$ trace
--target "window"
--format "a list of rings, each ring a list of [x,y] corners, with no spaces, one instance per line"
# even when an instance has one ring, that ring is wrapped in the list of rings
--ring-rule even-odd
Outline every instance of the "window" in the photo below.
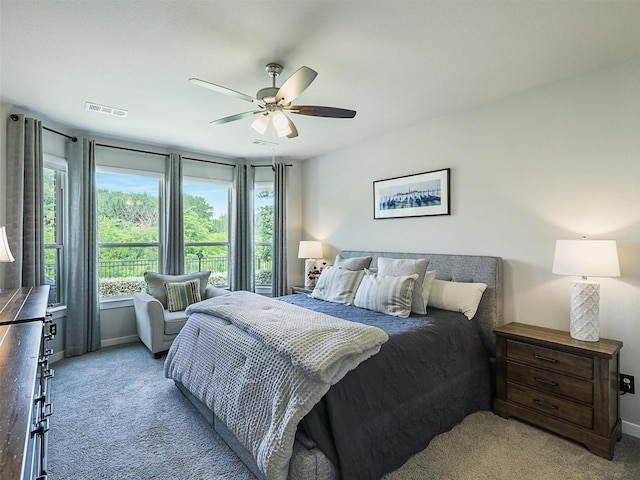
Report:
[[[210,283],[222,287],[229,287],[229,210],[231,190],[231,182],[192,177],[183,177],[183,219],[185,250],[184,254],[185,273],[189,273],[207,270],[211,270]]]
[[[160,241],[160,195],[162,178],[160,174],[114,168],[100,167],[96,174],[98,222],[98,269],[100,297],[128,296],[144,289],[144,271],[158,271],[161,250]]]
[[[254,241],[255,263],[255,281],[256,287],[269,287],[272,283],[272,252],[273,230],[273,203],[274,195],[273,182],[256,182],[254,190]]]
[[[45,284],[50,284],[49,303],[55,305],[61,304],[65,301],[64,290],[64,276],[63,272],[64,250],[64,222],[66,183],[66,160],[62,158],[44,154],[43,184],[44,249]]]

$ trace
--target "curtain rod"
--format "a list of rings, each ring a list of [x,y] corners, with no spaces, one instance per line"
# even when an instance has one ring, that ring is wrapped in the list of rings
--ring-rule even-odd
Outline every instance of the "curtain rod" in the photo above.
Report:
[[[103,144],[96,143],[96,147],[97,146],[122,150],[148,154],[167,157],[169,155],[167,154],[161,153],[143,150],[126,147],[125,147]]]
[[[67,138],[73,141],[73,142],[77,142],[77,137],[68,135],[50,128],[45,126],[42,126],[43,129]],[[19,121],[19,116],[15,114],[11,114],[10,116],[11,120],[15,121]],[[25,120],[26,122],[26,117]]]
[[[161,156],[169,156],[166,154],[125,147],[103,144],[96,143],[97,146],[135,152]],[[206,160],[182,156],[183,159],[215,164],[225,166],[233,167],[236,165],[210,160]],[[68,135],[45,126],[42,126],[43,129],[67,138],[77,143],[77,137]],[[19,121],[19,116],[15,114],[11,114],[10,117],[13,121]],[[267,167],[272,167],[272,165],[252,165],[251,166],[256,168]],[[285,167],[292,167],[292,164],[285,164]]]

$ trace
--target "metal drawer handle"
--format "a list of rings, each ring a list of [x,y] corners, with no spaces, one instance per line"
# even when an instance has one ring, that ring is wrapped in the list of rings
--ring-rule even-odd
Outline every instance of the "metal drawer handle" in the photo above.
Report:
[[[547,385],[555,387],[556,387],[559,385],[555,382],[546,380],[538,377],[534,377],[534,380],[537,382]]]
[[[533,355],[535,359],[553,363],[557,363],[559,361],[555,358],[550,358],[546,357],[536,354]]]
[[[552,404],[547,403],[539,400],[537,399],[533,399],[533,402],[538,405],[546,408],[553,409],[558,409],[558,407]]]

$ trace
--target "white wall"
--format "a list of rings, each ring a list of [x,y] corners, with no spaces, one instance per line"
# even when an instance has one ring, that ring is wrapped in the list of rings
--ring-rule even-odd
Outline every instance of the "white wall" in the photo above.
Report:
[[[449,117],[425,123],[340,152],[305,161],[303,176],[303,237],[321,240],[330,246],[332,256],[342,248],[371,250],[496,255],[505,259],[505,322],[515,321],[568,330],[570,278],[551,274],[555,239],[577,239],[584,234],[593,239],[617,239],[622,277],[601,279],[601,336],[624,341],[621,357],[622,372],[634,375],[640,380],[640,108],[640,60],[635,60],[531,91]],[[451,216],[373,220],[372,181],[440,169],[451,167]],[[620,398],[625,431],[640,437],[640,392]],[[320,181],[323,187],[321,194],[313,187]]]

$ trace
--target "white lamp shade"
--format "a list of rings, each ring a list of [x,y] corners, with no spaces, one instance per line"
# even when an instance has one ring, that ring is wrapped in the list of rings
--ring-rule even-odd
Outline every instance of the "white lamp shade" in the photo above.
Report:
[[[572,275],[586,277],[613,277],[620,276],[619,264],[616,244],[616,240],[583,240],[557,240],[552,271],[554,274],[565,275]]]
[[[266,132],[269,122],[269,118],[267,114],[261,114],[254,120],[252,124],[252,128],[258,132],[259,134],[263,134]]]
[[[299,247],[298,258],[303,258],[307,259],[311,258],[316,259],[323,257],[322,248],[322,243],[319,241],[300,241]]]
[[[6,229],[4,226],[0,228],[0,262],[11,262],[15,261],[15,260],[10,250],[6,233]]]

